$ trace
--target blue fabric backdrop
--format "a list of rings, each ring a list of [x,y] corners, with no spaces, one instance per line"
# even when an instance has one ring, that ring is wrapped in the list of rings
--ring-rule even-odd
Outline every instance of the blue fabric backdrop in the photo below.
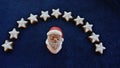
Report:
[[[0,47],[0,68],[120,68],[120,17],[120,1],[118,0],[0,0],[0,45],[2,45],[7,38],[9,41],[9,36],[8,32],[12,30],[14,28],[16,28],[21,32],[18,39],[17,40],[13,40],[14,42],[14,48],[12,52],[8,53],[4,52],[2,47]],[[50,15],[51,11],[52,12],[53,7],[54,9],[59,8],[62,13],[65,11],[71,11],[74,18],[78,15],[85,18],[85,21],[87,21],[94,25],[93,30],[95,33],[100,34],[100,39],[103,43],[104,45],[107,49],[105,50],[103,55],[96,54],[94,50],[93,44],[88,40],[88,34],[85,34],[83,30],[79,25],[77,28],[73,22],[67,22],[63,19],[62,18],[56,19],[52,17],[45,22],[41,19],[40,18],[38,24],[33,24],[35,25],[28,24],[26,29],[18,29],[16,21],[21,19],[22,17],[26,19],[29,15],[31,13],[40,15],[42,10],[44,11],[48,10]],[[45,42],[47,36],[46,35],[47,32],[51,26],[58,26],[63,29],[64,37],[65,41],[64,41],[62,50],[56,55],[51,54],[46,47]]]

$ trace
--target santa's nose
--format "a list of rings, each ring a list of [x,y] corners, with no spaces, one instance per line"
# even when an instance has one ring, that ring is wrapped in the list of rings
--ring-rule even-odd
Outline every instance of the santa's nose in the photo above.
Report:
[[[55,43],[57,40],[57,38],[54,38]]]

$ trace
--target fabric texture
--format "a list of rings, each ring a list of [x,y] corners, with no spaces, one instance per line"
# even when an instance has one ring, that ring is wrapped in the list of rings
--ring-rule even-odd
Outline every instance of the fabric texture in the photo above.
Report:
[[[3,44],[5,40],[9,40],[9,36],[8,32],[15,28],[20,31],[20,33],[17,40],[10,40],[14,42],[14,47],[13,51],[9,52],[8,53],[4,52],[2,47],[0,47],[0,68],[120,68],[120,1],[118,0],[0,0],[0,45],[2,45]],[[98,34],[100,34],[100,40],[106,48],[103,55],[98,55],[100,54],[95,53],[95,49],[94,44],[92,44],[88,38],[89,34],[84,32],[81,26],[75,26],[75,23],[71,21],[70,22],[66,22],[61,16],[57,19],[54,18],[56,17],[52,17],[45,22],[41,19],[39,17],[39,22],[36,24],[28,24],[26,29],[19,29],[17,28],[18,24],[15,22],[21,19],[22,17],[26,20],[29,16],[30,13],[36,14],[40,16],[42,10],[44,11],[48,10],[50,15],[52,11],[52,9],[56,9],[59,8],[63,15],[64,11],[70,12],[71,10],[73,18],[76,18],[78,15],[84,18],[86,23],[87,21],[91,24],[93,24],[93,31]],[[61,28],[63,32],[64,36],[64,42],[62,48],[62,49],[58,54],[54,55],[50,53],[46,46],[45,41],[47,37],[47,33],[52,26],[57,26]]]

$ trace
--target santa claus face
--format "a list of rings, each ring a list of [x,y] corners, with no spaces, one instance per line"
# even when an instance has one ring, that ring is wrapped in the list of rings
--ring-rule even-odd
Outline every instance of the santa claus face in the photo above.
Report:
[[[47,36],[49,37],[48,38],[49,46],[50,44],[53,49],[57,49],[60,45],[62,42],[62,37],[60,35],[56,34],[51,34]]]
[[[49,31],[47,33],[47,38],[45,42],[49,51],[53,54],[57,54],[62,48],[62,44],[64,40],[62,30],[58,27],[51,27]]]

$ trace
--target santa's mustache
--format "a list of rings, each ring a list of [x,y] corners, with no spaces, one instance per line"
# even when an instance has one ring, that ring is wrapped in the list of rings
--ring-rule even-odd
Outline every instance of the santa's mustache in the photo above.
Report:
[[[55,42],[49,42],[49,43],[52,47],[56,48],[60,45],[61,41],[57,41]]]

